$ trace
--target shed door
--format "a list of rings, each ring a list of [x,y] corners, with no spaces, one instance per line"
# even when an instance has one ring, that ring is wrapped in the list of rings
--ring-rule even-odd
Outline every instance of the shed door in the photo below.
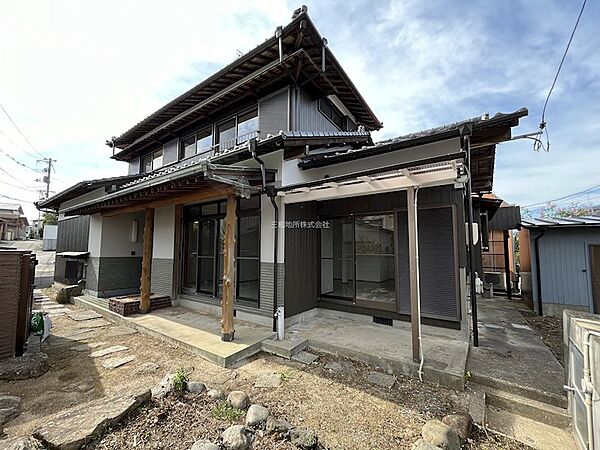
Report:
[[[592,293],[594,305],[594,313],[600,314],[600,245],[590,245],[591,255],[591,266],[592,272],[591,276],[592,284]]]

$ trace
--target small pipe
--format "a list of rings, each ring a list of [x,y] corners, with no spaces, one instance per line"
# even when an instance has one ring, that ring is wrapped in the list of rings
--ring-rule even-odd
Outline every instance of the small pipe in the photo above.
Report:
[[[588,450],[594,450],[594,440],[593,417],[593,397],[594,387],[591,375],[590,361],[591,341],[591,336],[595,336],[600,337],[600,332],[586,330],[584,340],[583,338],[584,352],[584,368],[583,373],[584,377],[583,382],[584,386],[582,386],[585,396],[585,402],[587,423],[588,445]]]
[[[469,172],[467,183],[466,196],[467,194],[468,230],[469,259],[470,294],[473,336],[473,343],[474,347],[479,347],[478,332],[477,307],[475,279],[475,262],[473,230],[473,205],[471,192],[472,190],[472,177],[470,176],[471,168],[470,134],[464,135],[464,149],[466,153],[467,165]]]
[[[321,71],[323,74],[326,70],[326,50],[328,43],[327,39],[323,37],[322,40],[322,52],[321,67]]]
[[[419,256],[418,220],[418,193],[420,186],[417,186],[414,191],[414,214],[416,242],[415,246],[416,272],[416,280],[417,290],[416,294],[417,298],[417,307],[418,329],[419,352],[420,358],[420,363],[418,371],[419,379],[422,383],[423,377],[424,356],[422,340],[421,313],[420,283]]]
[[[544,230],[542,227],[540,230],[540,235],[535,237],[534,240],[535,256],[536,268],[536,278],[537,294],[538,312],[539,316],[543,316],[542,286],[541,279],[541,266],[540,268],[541,261],[540,256],[539,241],[544,235]]]
[[[282,30],[283,30],[282,26],[278,26],[276,30],[275,35],[278,39],[279,60],[279,61],[283,63],[283,49],[282,34]]]

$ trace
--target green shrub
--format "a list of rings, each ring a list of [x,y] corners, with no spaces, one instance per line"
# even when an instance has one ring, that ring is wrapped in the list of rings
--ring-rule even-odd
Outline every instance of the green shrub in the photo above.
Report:
[[[232,423],[237,421],[245,415],[244,411],[233,407],[224,400],[220,400],[212,411],[212,415],[213,417],[221,420],[225,420]]]
[[[187,383],[189,380],[188,376],[183,368],[178,368],[175,374],[173,379],[173,383],[175,390],[175,391],[180,392],[184,391],[186,389]]]

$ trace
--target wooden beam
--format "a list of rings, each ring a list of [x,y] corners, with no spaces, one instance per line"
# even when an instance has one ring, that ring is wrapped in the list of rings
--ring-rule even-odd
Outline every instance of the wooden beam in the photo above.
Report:
[[[122,214],[141,211],[147,208],[157,208],[165,206],[183,204],[200,201],[224,198],[230,190],[229,188],[219,189],[212,187],[198,187],[199,192],[191,193],[169,197],[161,200],[157,200],[130,206],[120,208],[101,213],[104,216],[109,217]]]
[[[412,186],[407,188],[407,208],[408,230],[409,275],[411,314],[412,346],[412,351],[413,361],[416,363],[420,362],[420,345],[419,341],[420,329],[420,315],[419,292],[418,267],[418,253],[417,218],[415,212],[415,190]]]
[[[151,276],[153,233],[154,209],[148,207],[145,211],[145,220],[143,240],[143,252],[142,269],[140,283],[140,306],[139,308],[141,313],[146,313],[150,311]]]
[[[233,322],[233,316],[235,292],[235,257],[236,213],[236,197],[231,191],[227,196],[227,208],[225,220],[224,253],[224,262],[223,291],[221,303],[221,331],[222,333],[221,340],[227,342],[233,341],[235,332]]]

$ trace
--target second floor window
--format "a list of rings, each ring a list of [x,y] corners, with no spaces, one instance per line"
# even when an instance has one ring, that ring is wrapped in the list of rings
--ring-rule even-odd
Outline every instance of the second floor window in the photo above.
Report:
[[[182,139],[180,146],[180,159],[188,158],[198,154],[202,154],[209,153],[212,149],[212,125],[197,132],[192,135]]]
[[[162,149],[151,153],[143,157],[141,164],[141,169],[142,173],[148,173],[159,168],[163,166],[163,151]]]
[[[325,98],[321,98],[319,101],[319,109],[322,114],[326,117],[342,131],[347,131],[346,120],[344,115],[329,99]]]
[[[219,151],[230,149],[237,145],[245,142],[258,136],[258,111],[255,109],[240,114],[217,125],[216,134],[218,147]]]

